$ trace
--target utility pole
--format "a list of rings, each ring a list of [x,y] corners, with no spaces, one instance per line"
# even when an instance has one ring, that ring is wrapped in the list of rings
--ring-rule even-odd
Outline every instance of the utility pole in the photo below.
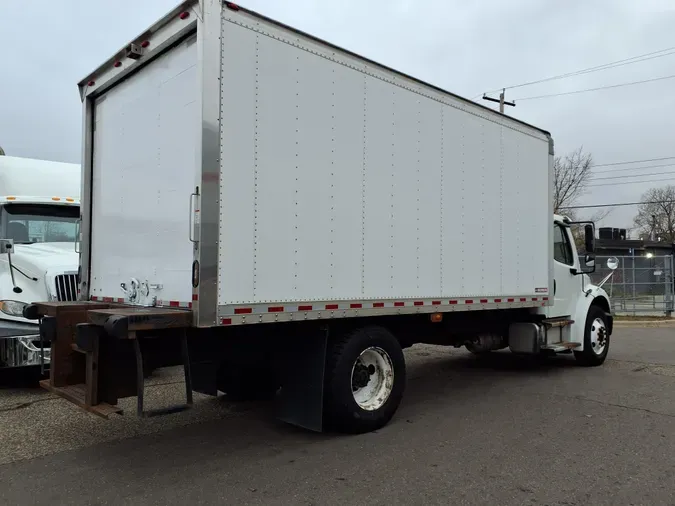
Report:
[[[499,112],[503,114],[504,112],[504,106],[507,105],[514,107],[516,106],[515,101],[511,102],[506,102],[505,99],[505,90],[504,88],[500,94],[499,99],[494,99],[496,98],[489,97],[484,94],[482,98],[485,100],[493,102],[497,102],[500,104],[499,108]]]

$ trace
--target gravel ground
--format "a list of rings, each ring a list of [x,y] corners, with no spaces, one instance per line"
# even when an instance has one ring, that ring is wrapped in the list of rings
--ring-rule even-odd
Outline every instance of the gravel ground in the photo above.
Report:
[[[148,434],[198,422],[235,415],[248,407],[244,404],[233,404],[224,402],[223,397],[215,398],[194,393],[195,408],[179,414],[141,419],[136,416],[136,397],[121,400],[119,404],[125,411],[125,415],[115,415],[106,420],[85,411],[51,393],[39,388],[3,388],[0,393],[0,464],[66,450],[86,447],[98,443]],[[185,398],[182,371],[181,367],[159,370],[155,376],[147,380],[145,403],[146,409],[183,403]],[[41,436],[36,440],[36,433]]]
[[[273,420],[267,404],[232,405],[220,399],[197,397],[193,411],[142,421],[134,417],[134,398],[124,405],[130,414],[105,421],[40,391],[3,391],[0,395],[0,454],[4,501],[8,504],[280,504],[482,504],[675,505],[675,329],[620,329],[613,336],[611,359],[601,368],[579,368],[567,357],[560,357],[546,365],[532,366],[506,352],[479,361],[464,351],[422,346],[407,350],[409,381],[404,402],[391,424],[376,433],[350,437],[309,433]],[[152,402],[157,405],[180,401],[182,393],[175,370],[153,377]]]

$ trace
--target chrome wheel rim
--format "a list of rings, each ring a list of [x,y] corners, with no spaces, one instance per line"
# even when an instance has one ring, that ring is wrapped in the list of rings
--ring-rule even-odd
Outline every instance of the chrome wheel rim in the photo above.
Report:
[[[599,356],[603,354],[607,346],[609,337],[607,331],[606,326],[603,320],[597,317],[591,324],[590,339],[590,344],[594,353]]]

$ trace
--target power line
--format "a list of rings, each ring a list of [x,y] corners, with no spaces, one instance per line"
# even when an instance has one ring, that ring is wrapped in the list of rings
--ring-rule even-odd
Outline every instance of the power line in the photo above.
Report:
[[[667,200],[661,201],[655,201],[633,202],[622,203],[604,204],[588,205],[566,206],[562,206],[558,209],[574,209],[597,208],[615,207],[630,206],[646,204],[664,204],[675,203],[675,201]]]
[[[590,184],[586,187],[599,187],[620,185],[631,184],[637,184],[650,183],[666,181],[671,181],[675,180],[675,178],[661,178],[639,181],[634,181],[620,182],[610,183]]]
[[[550,81],[599,71],[607,69],[665,56],[675,53],[675,47],[671,47],[660,50],[620,60],[575,71],[523,83],[505,87],[508,89],[512,89]],[[498,89],[486,93],[494,93],[502,90],[503,87]]]
[[[660,172],[641,174],[612,176],[606,177],[590,178],[590,181],[606,180],[619,179],[631,178],[640,177],[646,177],[662,175],[671,174],[675,174],[675,171],[663,171],[665,172]]]
[[[647,159],[628,161],[624,161],[608,163],[600,164],[594,164],[594,167],[600,167],[620,165],[624,165],[628,164],[637,163],[657,161],[661,161],[666,160],[675,159],[675,155],[670,157],[665,157],[659,158]]]
[[[596,171],[591,168],[594,173],[601,174],[621,172],[631,171],[656,168],[669,167],[675,166],[675,163],[668,164],[664,164],[650,165],[634,167],[619,169],[611,169]]]
[[[644,80],[605,86],[601,87],[578,90],[567,92],[527,97],[515,99],[514,102],[527,100],[531,100],[577,94],[616,88],[630,86],[675,78],[674,74],[669,76],[665,76]]]

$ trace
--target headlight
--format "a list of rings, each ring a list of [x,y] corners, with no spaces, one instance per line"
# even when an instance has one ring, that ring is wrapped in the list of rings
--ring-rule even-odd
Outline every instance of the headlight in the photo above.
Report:
[[[23,317],[23,310],[27,305],[27,303],[17,301],[7,300],[2,300],[0,303],[0,311],[8,315],[16,317]]]

